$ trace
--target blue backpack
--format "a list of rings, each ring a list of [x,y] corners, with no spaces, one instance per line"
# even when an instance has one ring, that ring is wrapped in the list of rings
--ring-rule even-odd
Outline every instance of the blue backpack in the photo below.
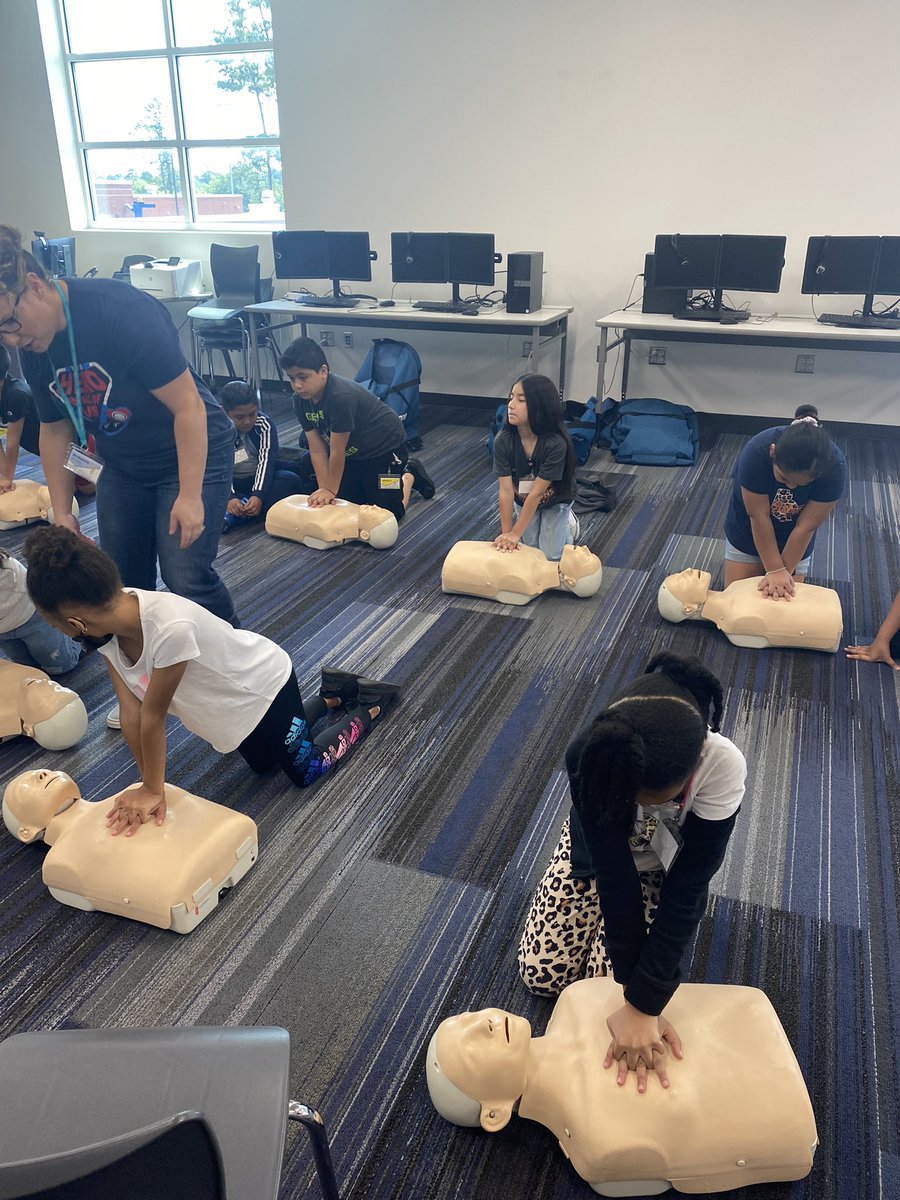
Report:
[[[617,462],[637,465],[686,466],[695,464],[699,447],[699,430],[697,418],[693,409],[657,398],[628,399],[619,403],[608,399],[603,402],[598,422],[598,442],[608,446]]]
[[[587,461],[596,440],[597,428],[597,418],[595,412],[596,399],[592,397],[585,406],[566,401],[566,416],[573,419],[566,420],[565,426],[572,439],[578,465],[583,466]],[[494,441],[506,420],[507,404],[498,405],[491,423],[491,430],[486,443],[488,455],[492,460]]]
[[[419,386],[421,379],[422,367],[420,357],[413,347],[406,343],[387,338],[374,338],[372,347],[356,375],[355,379],[390,407],[402,420],[407,443],[420,441],[420,407]]]

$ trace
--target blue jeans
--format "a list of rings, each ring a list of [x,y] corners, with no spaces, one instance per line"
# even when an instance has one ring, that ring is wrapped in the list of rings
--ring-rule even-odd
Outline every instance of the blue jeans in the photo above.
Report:
[[[168,532],[170,511],[179,491],[177,473],[150,483],[141,482],[109,465],[104,467],[97,486],[97,511],[100,542],[103,549],[115,561],[125,586],[155,591],[157,582],[157,559],[162,580],[170,591],[193,601],[230,623],[237,624],[230,593],[212,566],[217,554],[223,516],[231,491],[233,444],[230,438],[220,446],[213,445],[209,449],[201,493],[205,511],[205,529],[188,549],[180,549],[180,530],[170,536]]]
[[[540,549],[549,561],[559,561],[565,546],[571,542],[568,525],[571,505],[563,503],[543,509],[539,509],[524,532],[520,540],[522,544]],[[521,508],[516,504],[516,516],[520,514]]]
[[[80,658],[80,647],[76,642],[47,624],[36,611],[23,625],[7,632],[0,632],[0,651],[13,662],[30,667],[37,666],[50,675],[62,674],[73,669]]]

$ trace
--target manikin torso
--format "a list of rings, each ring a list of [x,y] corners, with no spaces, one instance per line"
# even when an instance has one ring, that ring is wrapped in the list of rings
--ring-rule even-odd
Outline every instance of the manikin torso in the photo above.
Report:
[[[279,501],[270,508],[266,518],[266,530],[270,535],[303,542],[312,548],[323,549],[338,545],[347,540],[363,540],[377,549],[387,548],[395,543],[398,535],[398,526],[395,516],[389,511],[376,505],[360,505],[339,499],[335,503],[311,508],[306,495],[298,494]]]
[[[599,588],[602,578],[600,559],[584,546],[565,546],[560,562],[550,562],[540,550],[520,544],[516,550],[508,552],[498,550],[492,542],[461,541],[456,543],[445,558],[442,570],[442,591],[477,596],[505,603],[523,604],[546,591],[555,588],[571,591],[580,596],[594,595]]]
[[[672,1185],[686,1192],[711,1192],[763,1182],[803,1178],[811,1168],[817,1138],[814,1117],[800,1069],[771,1003],[759,989],[718,985],[681,985],[665,1012],[684,1041],[685,1059],[666,1058],[671,1087],[665,1089],[651,1076],[645,1095],[639,1095],[632,1077],[620,1088],[614,1069],[603,1069],[602,1060],[609,1038],[605,1020],[623,1004],[622,988],[609,978],[596,978],[573,983],[560,994],[544,1036],[529,1039],[527,1022],[496,1010],[465,1014],[441,1023],[433,1043],[444,1075],[464,1093],[481,1102],[481,1124],[490,1131],[506,1124],[503,1108],[519,1093],[518,1114],[550,1128],[577,1173],[602,1195],[655,1195]],[[493,1028],[489,1036],[479,1025],[480,1020]]]
[[[661,586],[658,599],[660,612],[666,619],[674,621],[700,619],[712,621],[734,644],[754,648],[777,647],[804,648],[836,652],[840,644],[843,626],[839,595],[832,589],[804,583],[795,583],[795,596],[790,600],[775,600],[759,592],[759,577],[736,581],[722,592],[710,591],[711,576],[708,572],[689,569],[667,577]]]
[[[220,890],[234,885],[256,860],[258,852],[256,824],[248,817],[166,783],[167,814],[162,826],[147,822],[133,837],[113,836],[105,824],[113,797],[99,803],[82,800],[78,786],[64,772],[34,771],[17,776],[8,786],[2,803],[6,825],[23,843],[43,839],[51,848],[43,860],[42,878],[56,899],[84,910],[99,910],[187,933],[218,904]]]
[[[27,479],[17,479],[13,490],[0,495],[0,529],[11,528],[35,521],[49,519],[52,512],[49,491],[46,485]],[[73,498],[72,513],[78,517],[79,510],[77,502]]]

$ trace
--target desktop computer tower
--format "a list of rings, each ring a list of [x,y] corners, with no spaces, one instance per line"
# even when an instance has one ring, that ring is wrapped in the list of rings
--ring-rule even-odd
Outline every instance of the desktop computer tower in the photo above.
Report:
[[[507,311],[513,313],[530,313],[542,308],[543,252],[516,252],[507,254]]]
[[[644,273],[644,287],[641,308],[641,312],[671,315],[687,309],[690,292],[687,288],[656,287],[653,283],[654,273],[654,254],[648,252],[645,256]]]

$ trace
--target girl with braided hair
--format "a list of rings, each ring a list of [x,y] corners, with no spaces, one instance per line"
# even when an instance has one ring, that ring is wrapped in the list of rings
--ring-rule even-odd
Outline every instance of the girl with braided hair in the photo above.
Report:
[[[623,1085],[630,1070],[636,1071],[639,1092],[645,1090],[649,1070],[667,1087],[663,1041],[681,1058],[681,1040],[661,1013],[681,982],[681,958],[705,911],[710,881],[721,866],[744,793],[746,765],[742,752],[719,731],[723,702],[721,683],[696,659],[661,653],[648,664],[644,673],[621,689],[567,749],[566,761],[573,804],[552,859],[534,895],[519,946],[519,970],[524,983],[535,994],[552,997],[579,978],[612,974],[624,986],[625,1004],[608,1022],[612,1039],[603,1065],[618,1061],[618,1082]]]

